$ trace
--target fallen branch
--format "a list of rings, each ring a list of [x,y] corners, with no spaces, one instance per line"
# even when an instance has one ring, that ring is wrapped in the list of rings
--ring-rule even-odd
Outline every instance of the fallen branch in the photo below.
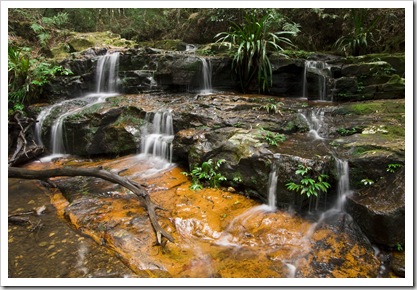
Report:
[[[73,177],[78,176],[87,176],[100,178],[120,185],[128,189],[137,196],[144,199],[150,221],[156,233],[158,243],[161,244],[162,236],[168,239],[169,241],[174,242],[174,238],[159,225],[156,215],[155,210],[161,208],[154,204],[151,200],[145,189],[138,183],[123,177],[102,169],[101,167],[95,168],[79,168],[67,167],[43,170],[32,170],[15,167],[8,167],[8,177],[11,178],[34,179],[45,180],[52,177],[63,176],[69,176]]]
[[[37,145],[33,140],[29,145],[26,136],[27,132],[37,121],[32,118],[24,117],[20,111],[17,111],[13,116],[14,121],[9,121],[9,125],[17,127],[18,132],[15,151],[8,163],[9,163],[9,166],[15,166],[24,163],[33,159],[39,156],[45,152],[45,147]]]

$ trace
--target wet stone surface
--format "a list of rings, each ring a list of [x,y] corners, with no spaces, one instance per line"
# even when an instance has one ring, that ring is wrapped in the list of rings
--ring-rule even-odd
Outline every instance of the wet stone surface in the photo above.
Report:
[[[9,179],[9,215],[16,215],[29,221],[23,223],[9,222],[8,231],[9,261],[8,277],[13,278],[69,278],[112,277],[137,276],[112,253],[104,247],[100,246],[89,237],[74,231],[68,223],[57,215],[57,211],[51,203],[50,198],[56,199],[60,194],[55,191],[46,189],[37,181],[13,179]],[[40,215],[31,212],[42,207],[46,208]],[[57,199],[62,201],[62,197]],[[30,213],[24,215],[21,213]]]
[[[306,277],[377,277],[380,264],[369,244],[358,236],[358,232],[348,228],[350,223],[345,221],[316,224],[291,212],[278,210],[273,213],[266,205],[262,205],[240,194],[218,189],[204,189],[196,192],[189,189],[190,183],[179,167],[170,167],[149,176],[150,167],[135,154],[109,161],[104,160],[93,162],[69,159],[54,163],[34,163],[28,168],[51,167],[59,165],[90,166],[102,165],[107,169],[118,171],[126,169],[121,175],[132,178],[145,185],[153,201],[165,210],[156,210],[159,222],[175,239],[174,243],[164,241],[161,246],[156,244],[156,237],[142,202],[118,187],[112,187],[111,194],[107,184],[89,180],[83,194],[74,192],[70,203],[60,194],[55,194],[52,200],[59,213],[65,215],[77,232],[92,238],[102,251],[97,252],[89,238],[81,237],[59,220],[61,226],[65,225],[66,230],[38,231],[46,240],[37,238],[36,247],[41,254],[24,260],[36,259],[51,260],[43,264],[50,270],[29,274],[23,271],[20,276],[41,277],[47,275],[57,277],[120,277],[124,276],[143,277],[219,277],[227,278]],[[15,258],[9,262],[13,273],[18,273],[22,258],[16,258],[24,252],[16,243],[13,233],[9,231],[9,243]],[[61,268],[54,264],[57,259],[65,256],[66,267]],[[31,264],[20,266],[25,271],[31,269]],[[54,179],[59,184],[64,180]],[[129,265],[130,270],[125,268],[123,264]],[[74,243],[64,243],[65,239]],[[106,267],[100,265],[104,260]],[[72,183],[69,178],[65,183]]]

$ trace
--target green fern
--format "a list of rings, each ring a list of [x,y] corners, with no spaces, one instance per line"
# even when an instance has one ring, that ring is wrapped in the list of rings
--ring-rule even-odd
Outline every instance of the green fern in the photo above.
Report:
[[[305,166],[299,163],[298,168],[294,173],[302,176],[300,183],[290,182],[287,183],[286,186],[288,190],[299,192],[302,196],[304,193],[308,197],[313,196],[317,196],[321,192],[326,193],[331,186],[328,182],[324,181],[330,177],[326,174],[320,174],[315,178],[307,174],[313,169],[311,167]]]

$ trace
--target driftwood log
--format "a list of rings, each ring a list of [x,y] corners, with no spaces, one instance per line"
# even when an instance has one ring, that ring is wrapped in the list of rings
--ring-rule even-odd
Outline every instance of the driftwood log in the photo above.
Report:
[[[78,176],[87,176],[100,178],[120,185],[128,189],[136,196],[143,199],[152,225],[157,235],[157,241],[160,245],[162,241],[162,236],[168,239],[169,241],[174,242],[173,237],[160,226],[157,219],[155,211],[157,209],[163,209],[152,202],[146,190],[138,183],[129,179],[110,172],[99,167],[97,168],[81,168],[65,167],[53,169],[41,170],[32,170],[16,167],[8,167],[8,177],[11,178],[34,179],[45,180],[52,177],[65,176],[69,176],[73,177]]]

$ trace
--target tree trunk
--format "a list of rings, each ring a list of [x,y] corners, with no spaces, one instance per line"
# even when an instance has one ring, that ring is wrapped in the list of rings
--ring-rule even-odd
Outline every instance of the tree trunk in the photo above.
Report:
[[[67,167],[43,170],[32,170],[15,167],[8,167],[8,178],[36,179],[45,180],[52,177],[63,176],[88,176],[100,178],[120,185],[128,189],[137,196],[144,199],[150,221],[156,233],[158,242],[160,245],[163,236],[173,243],[174,241],[173,237],[160,226],[156,216],[155,209],[162,209],[153,203],[145,189],[139,183],[102,169],[101,167],[95,168],[79,168]]]

